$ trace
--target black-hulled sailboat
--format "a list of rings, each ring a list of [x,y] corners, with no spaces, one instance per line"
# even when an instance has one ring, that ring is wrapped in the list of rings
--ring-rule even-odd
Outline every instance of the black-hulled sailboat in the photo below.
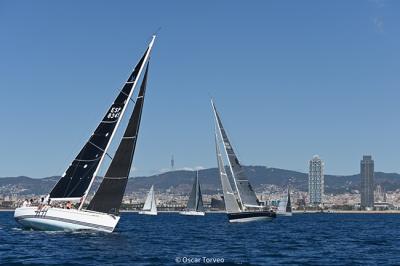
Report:
[[[244,222],[258,220],[270,220],[276,217],[276,213],[260,205],[256,195],[249,181],[245,175],[243,170],[229,140],[213,101],[211,101],[216,124],[215,131],[215,138],[217,159],[224,199],[227,214],[230,222]],[[222,142],[229,165],[234,189],[232,189],[231,183],[225,169],[222,155],[220,151],[220,143]]]
[[[204,216],[205,214],[203,204],[201,189],[199,181],[198,171],[196,171],[196,174],[192,188],[187,205],[186,209],[183,211],[179,213],[183,215],[198,216]]]
[[[46,198],[44,204],[37,206],[20,207],[15,210],[14,216],[16,220],[25,227],[40,230],[92,230],[112,232],[120,219],[119,210],[125,190],[131,166],[140,124],[142,110],[147,82],[148,62],[155,39],[154,35],[146,50],[120,92],[97,128],[58,182]],[[141,86],[130,118],[125,132],[103,180],[87,209],[83,209],[83,205],[110,144],[131,98],[137,83],[147,63],[147,65]],[[63,202],[79,203],[79,209],[71,209],[55,207]]]

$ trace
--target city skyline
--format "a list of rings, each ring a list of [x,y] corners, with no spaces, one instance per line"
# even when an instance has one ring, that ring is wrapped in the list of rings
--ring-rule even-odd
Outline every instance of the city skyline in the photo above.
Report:
[[[88,1],[77,5],[44,1],[37,3],[3,2],[0,6],[0,76],[0,102],[3,107],[5,129],[0,134],[2,168],[0,177],[25,175],[35,177],[61,175],[94,129],[144,49],[150,36],[161,26],[151,60],[148,91],[132,176],[151,175],[170,168],[170,157],[174,153],[174,169],[216,167],[213,138],[213,119],[209,101],[211,95],[215,98],[240,160],[244,165],[258,165],[306,172],[308,158],[317,152],[326,162],[326,172],[337,175],[358,174],[359,155],[372,153],[378,160],[377,170],[385,172],[400,172],[398,151],[400,147],[397,100],[400,96],[399,84],[400,54],[399,19],[396,12],[400,3],[392,1],[377,2],[371,1],[346,3],[334,2],[327,3],[311,2],[300,3],[256,2],[250,6],[224,1],[207,5],[197,3],[159,2],[109,4]],[[110,152],[112,154],[123,130],[119,130]],[[145,12],[132,15],[132,10],[152,10],[151,15]],[[101,175],[110,162],[105,161]]]

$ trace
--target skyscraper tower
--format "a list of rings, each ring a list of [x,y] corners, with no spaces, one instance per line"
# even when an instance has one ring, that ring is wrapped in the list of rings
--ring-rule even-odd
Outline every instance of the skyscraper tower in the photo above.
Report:
[[[320,159],[318,155],[314,155],[312,159],[312,160],[309,161],[309,178],[308,182],[309,194],[309,203],[312,205],[319,205],[323,203],[324,187],[324,164],[322,160]]]
[[[361,161],[360,165],[361,187],[361,209],[370,210],[374,209],[374,161],[372,160],[372,156],[368,155],[364,155],[362,160]]]

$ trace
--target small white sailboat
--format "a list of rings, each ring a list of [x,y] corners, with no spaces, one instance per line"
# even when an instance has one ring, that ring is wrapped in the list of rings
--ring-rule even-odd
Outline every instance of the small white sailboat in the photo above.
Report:
[[[23,226],[27,228],[56,231],[65,230],[92,230],[108,232],[113,232],[120,218],[119,212],[131,167],[138,135],[147,82],[148,62],[155,38],[154,35],[146,50],[106,114],[92,135],[46,198],[44,206],[23,206],[16,209],[14,215],[15,220]],[[84,203],[115,133],[129,103],[137,83],[143,71],[145,72],[135,104],[133,111],[122,139],[103,179],[96,193],[86,209],[83,208]],[[61,202],[80,203],[79,209],[57,207]]]
[[[216,123],[215,130],[215,139],[217,159],[224,199],[226,211],[229,222],[246,222],[260,220],[271,220],[276,217],[276,213],[260,205],[255,192],[246,176],[229,140],[213,101],[211,101]],[[231,175],[235,190],[232,189],[231,183],[226,172],[221,152],[220,151],[220,142],[222,142],[229,165]]]
[[[292,211],[290,194],[290,190],[288,187],[287,196],[279,202],[277,213],[278,216],[292,216]]]
[[[154,190],[154,185],[152,185],[148,194],[143,208],[142,211],[139,211],[139,214],[150,215],[157,215],[157,209]]]
[[[198,216],[204,216],[205,214],[204,210],[202,197],[200,185],[198,175],[198,171],[196,171],[196,176],[193,185],[191,193],[189,197],[189,198],[186,209],[184,211],[180,212],[181,215]]]

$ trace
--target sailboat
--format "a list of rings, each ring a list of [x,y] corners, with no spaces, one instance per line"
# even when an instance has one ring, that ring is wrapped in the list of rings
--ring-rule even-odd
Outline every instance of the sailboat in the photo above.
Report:
[[[227,214],[229,222],[243,222],[259,220],[271,220],[276,217],[276,213],[260,205],[256,195],[242,168],[229,140],[213,100],[211,100],[212,108],[215,118],[216,125],[215,128],[215,137],[216,151],[219,173],[223,190],[224,200]],[[231,174],[232,183],[234,184],[234,189],[232,189],[231,183],[225,169],[222,155],[220,151],[220,143],[222,142],[229,165],[229,169]]]
[[[94,132],[55,186],[46,197],[43,204],[36,206],[20,207],[15,210],[14,217],[23,227],[39,230],[90,230],[112,232],[120,220],[119,210],[125,190],[133,159],[140,123],[145,94],[149,64],[147,63],[155,40],[154,35],[146,50],[111,106]],[[133,111],[122,139],[103,179],[96,193],[86,209],[82,209],[100,166],[105,156],[111,142],[129,103],[137,83],[145,67],[145,72],[135,104]],[[77,209],[70,208],[71,203],[80,203]],[[66,202],[66,208],[57,207]]]
[[[198,174],[198,171],[196,171],[196,175],[195,178],[189,199],[185,210],[181,212],[179,213],[183,215],[199,216],[203,216],[205,215],[201,191]]]
[[[152,215],[157,215],[157,209],[154,190],[154,185],[152,185],[148,194],[143,208],[142,211],[139,212],[139,214]]]
[[[288,188],[287,194],[286,198],[280,201],[278,206],[277,215],[280,216],[292,216],[292,211],[290,193],[290,189]]]

